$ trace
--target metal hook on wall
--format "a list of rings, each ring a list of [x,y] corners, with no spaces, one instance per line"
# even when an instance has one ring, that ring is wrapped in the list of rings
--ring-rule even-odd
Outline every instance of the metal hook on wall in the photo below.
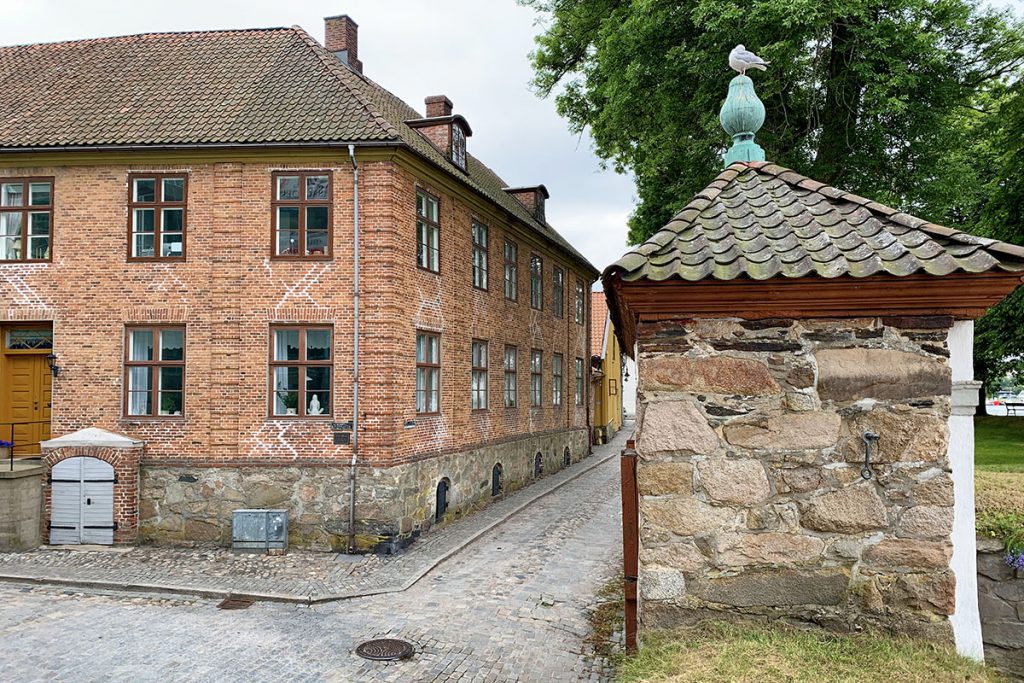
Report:
[[[871,451],[872,445],[877,443],[880,439],[880,435],[871,431],[867,431],[862,434],[862,438],[865,448],[865,456],[864,465],[860,473],[863,479],[870,480],[873,476],[873,472],[870,465]],[[876,451],[877,453],[877,444]]]

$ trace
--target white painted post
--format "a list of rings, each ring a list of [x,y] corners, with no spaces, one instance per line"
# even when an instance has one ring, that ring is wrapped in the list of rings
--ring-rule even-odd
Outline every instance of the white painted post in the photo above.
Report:
[[[973,380],[973,345],[974,321],[957,321],[949,331],[948,340],[953,387],[952,392],[952,410],[949,419],[949,447],[948,454],[954,485],[954,520],[952,536],[953,554],[951,565],[956,578],[955,612],[950,618],[957,649],[960,654],[979,661],[985,660],[978,603],[976,548],[974,465],[974,415],[978,397],[979,383]]]

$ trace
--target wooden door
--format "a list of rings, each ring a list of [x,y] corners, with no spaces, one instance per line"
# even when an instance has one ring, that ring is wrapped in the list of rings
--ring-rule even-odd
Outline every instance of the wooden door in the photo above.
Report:
[[[10,353],[5,357],[6,380],[5,384],[9,387],[7,401],[7,414],[3,422],[14,422],[13,433],[16,456],[34,455],[40,453],[39,442],[50,438],[51,386],[52,377],[45,354],[18,354]],[[0,438],[10,438],[10,427],[6,427]]]

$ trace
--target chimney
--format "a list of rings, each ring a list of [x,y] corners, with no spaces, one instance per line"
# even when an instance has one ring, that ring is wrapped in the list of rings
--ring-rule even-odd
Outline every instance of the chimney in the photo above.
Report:
[[[325,46],[327,50],[335,54],[337,58],[358,73],[362,73],[363,69],[362,63],[358,58],[358,25],[347,15],[340,15],[325,18]]]
[[[544,185],[514,188],[506,188],[503,190],[515,198],[542,224],[546,223],[545,208],[545,200],[550,196]]]
[[[453,104],[445,95],[430,96],[425,98],[426,114],[426,118],[444,117],[451,116],[453,111]]]

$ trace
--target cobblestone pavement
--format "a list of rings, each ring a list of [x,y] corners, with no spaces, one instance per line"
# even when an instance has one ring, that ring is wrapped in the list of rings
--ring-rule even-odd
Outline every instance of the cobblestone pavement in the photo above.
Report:
[[[328,553],[293,551],[282,557],[236,553],[218,547],[204,549],[140,547],[120,548],[46,548],[18,553],[0,553],[0,579],[40,581],[85,587],[164,591],[207,596],[235,594],[298,602],[314,602],[405,590],[447,557],[546,494],[566,484],[621,450],[627,429],[622,431],[614,443],[595,448],[590,457],[517,491],[471,515],[456,520],[423,536],[404,553],[386,557],[371,555],[353,557]]]
[[[259,602],[244,611],[218,610],[211,599],[10,583],[0,584],[0,632],[5,653],[0,658],[0,680],[7,681],[496,681],[602,681],[611,678],[610,666],[586,646],[587,613],[595,604],[597,590],[620,573],[621,534],[617,460],[611,458],[512,516],[454,554],[405,591],[312,605]],[[415,656],[390,665],[359,659],[354,653],[355,645],[374,637],[402,637],[417,646]],[[617,452],[622,438],[609,446]]]

